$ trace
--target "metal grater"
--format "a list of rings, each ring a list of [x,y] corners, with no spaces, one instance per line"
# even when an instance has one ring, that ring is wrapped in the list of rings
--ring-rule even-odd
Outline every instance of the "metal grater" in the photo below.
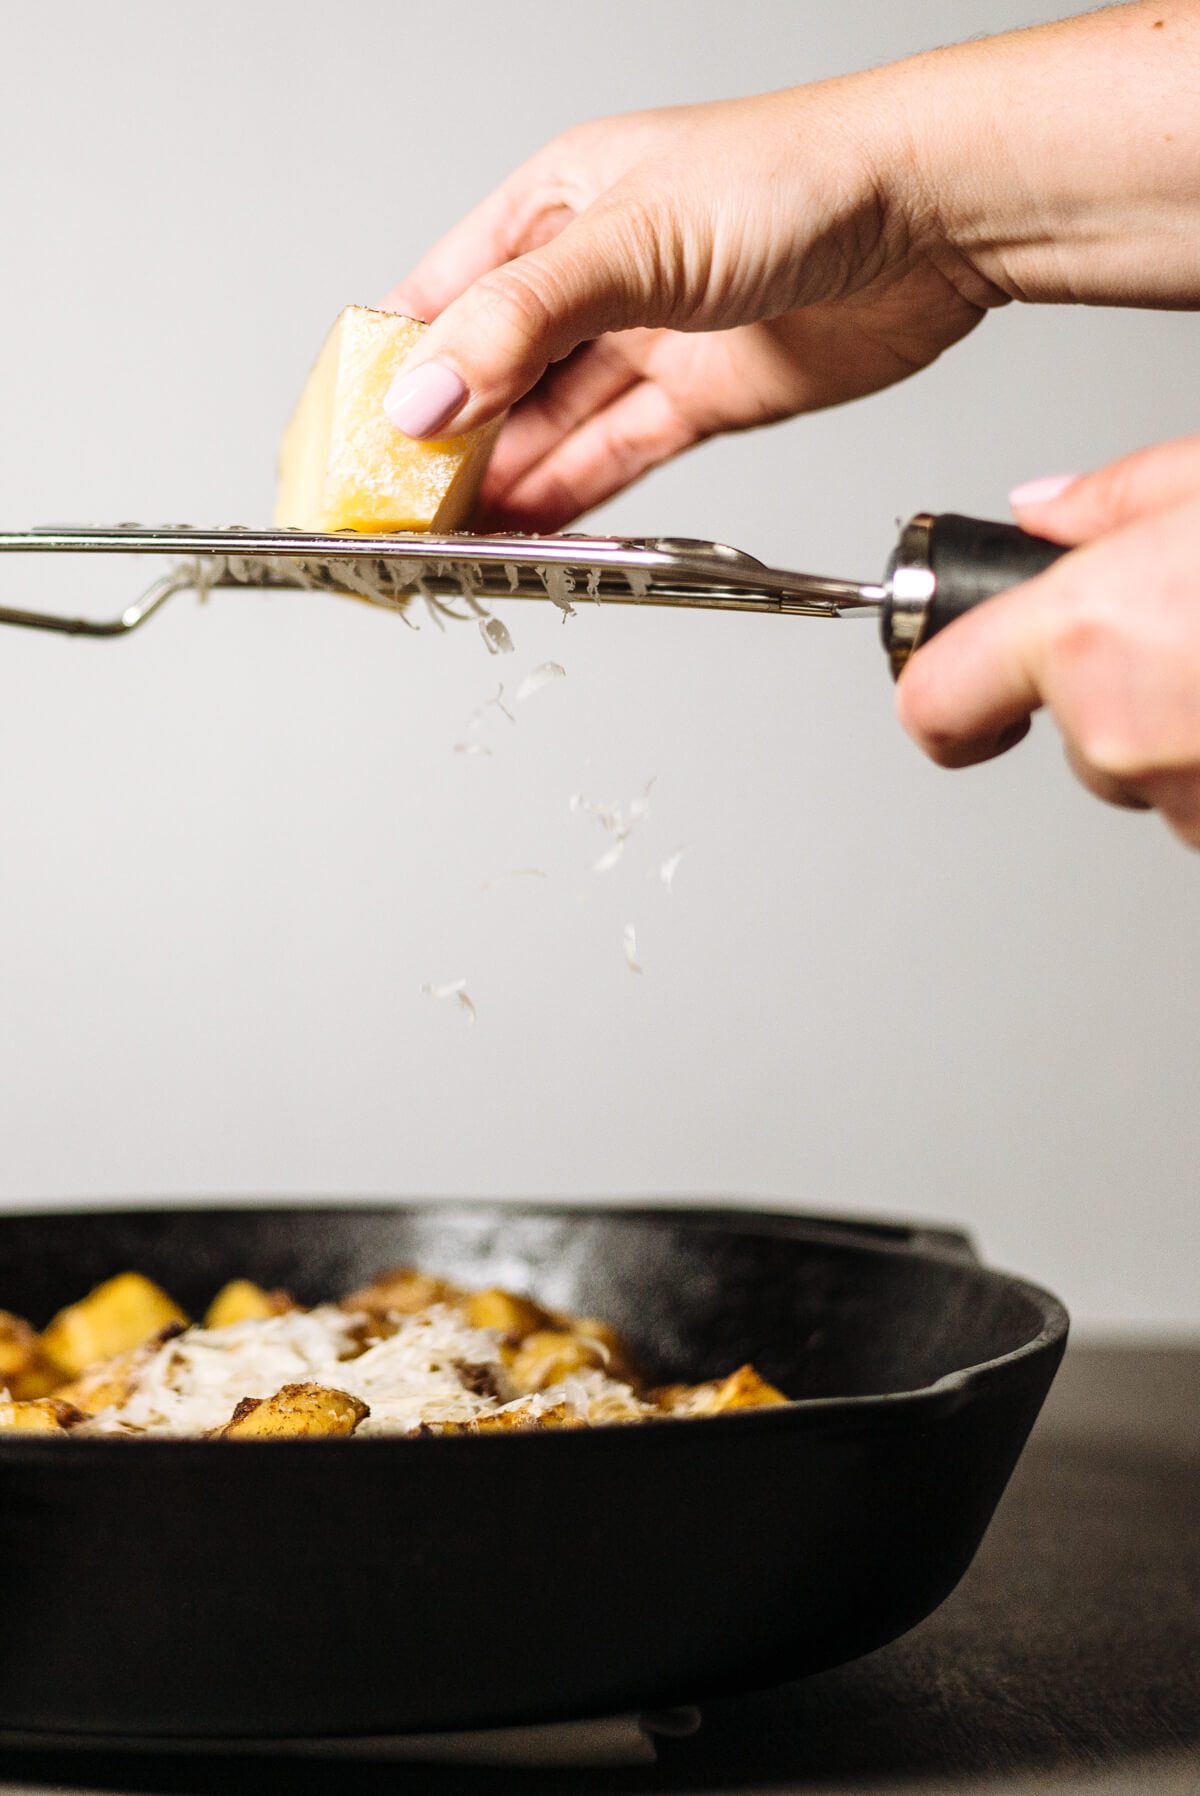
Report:
[[[1064,550],[1010,526],[948,515],[917,514],[902,530],[881,584],[776,569],[726,544],[680,537],[629,539],[574,535],[311,534],[292,530],[177,526],[49,527],[0,534],[0,552],[171,557],[172,566],[116,617],[102,621],[0,605],[0,623],[84,637],[120,637],[130,634],[180,590],[206,591],[216,588],[303,589],[348,594],[401,613],[422,597],[441,615],[464,620],[488,618],[488,605],[511,598],[549,600],[568,612],[575,602],[628,603],[821,617],[879,614],[885,646],[897,674],[915,648],[972,604],[1041,571]]]

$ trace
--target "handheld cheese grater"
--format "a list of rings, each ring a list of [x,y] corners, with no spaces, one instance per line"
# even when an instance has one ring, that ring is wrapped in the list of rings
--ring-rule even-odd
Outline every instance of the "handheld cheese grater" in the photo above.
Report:
[[[982,601],[1039,573],[1067,550],[1009,525],[949,514],[919,513],[903,525],[881,582],[867,583],[773,568],[725,544],[685,538],[618,539],[576,535],[523,536],[318,534],[239,527],[209,530],[185,526],[49,527],[23,532],[0,532],[0,551],[166,556],[174,565],[117,617],[100,621],[0,606],[0,623],[92,638],[129,635],[178,591],[236,587],[309,589],[348,594],[402,613],[420,596],[442,617],[486,620],[488,603],[512,598],[549,600],[569,611],[573,599],[826,617],[877,614],[893,673],[897,676],[912,653],[958,616]]]

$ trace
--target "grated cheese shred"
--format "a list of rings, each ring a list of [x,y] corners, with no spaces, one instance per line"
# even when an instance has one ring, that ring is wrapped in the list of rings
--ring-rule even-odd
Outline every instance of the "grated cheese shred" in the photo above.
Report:
[[[515,1391],[500,1350],[503,1337],[497,1329],[472,1328],[449,1304],[433,1304],[414,1315],[391,1317],[393,1331],[363,1347],[368,1317],[330,1304],[219,1328],[192,1327],[151,1351],[136,1375],[133,1391],[122,1403],[105,1408],[73,1430],[76,1435],[199,1436],[224,1425],[243,1398],[269,1398],[286,1384],[309,1382],[343,1391],[367,1404],[370,1412],[357,1426],[354,1438],[410,1434],[426,1425],[469,1422],[510,1410],[536,1416],[562,1407],[583,1423],[627,1419],[658,1413],[628,1386],[597,1367],[574,1371],[532,1396]]]

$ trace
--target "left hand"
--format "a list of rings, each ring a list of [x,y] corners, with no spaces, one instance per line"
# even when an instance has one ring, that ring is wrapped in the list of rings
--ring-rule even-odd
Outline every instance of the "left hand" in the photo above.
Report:
[[[944,239],[929,193],[943,184],[897,120],[941,118],[953,92],[976,110],[970,138],[950,127],[943,154],[957,175],[964,170],[964,141],[991,141],[978,127],[980,70],[949,61],[943,74],[918,61],[778,93],[592,121],[554,139],[443,237],[383,304],[433,322],[400,370],[384,405],[395,426],[411,436],[437,437],[472,429],[512,407],[484,478],[478,529],[555,531],[658,464],[717,433],[762,425],[876,391],[925,367],[1009,296]]]
[[[1113,804],[1159,811],[1181,840],[1200,849],[1200,436],[1144,450],[1079,479],[1035,482],[1011,495],[1018,523],[1034,533],[1080,547],[1034,580],[978,607],[952,624],[913,657],[898,683],[900,721],[923,749],[942,766],[959,767],[987,760],[1013,746],[1028,730],[1032,713],[1045,705],[1059,726],[1073,771],[1091,792]]]

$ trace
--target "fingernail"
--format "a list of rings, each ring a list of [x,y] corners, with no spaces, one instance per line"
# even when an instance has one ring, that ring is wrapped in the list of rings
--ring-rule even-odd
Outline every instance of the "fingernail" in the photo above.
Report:
[[[401,371],[393,382],[384,400],[384,410],[394,426],[409,437],[419,438],[433,435],[445,426],[460,409],[467,396],[467,385],[459,374],[445,363],[434,360],[425,363],[409,373]]]
[[[1080,477],[1076,474],[1071,473],[1041,477],[1018,485],[1009,493],[1009,503],[1015,508],[1029,506],[1048,502],[1057,497]]]

